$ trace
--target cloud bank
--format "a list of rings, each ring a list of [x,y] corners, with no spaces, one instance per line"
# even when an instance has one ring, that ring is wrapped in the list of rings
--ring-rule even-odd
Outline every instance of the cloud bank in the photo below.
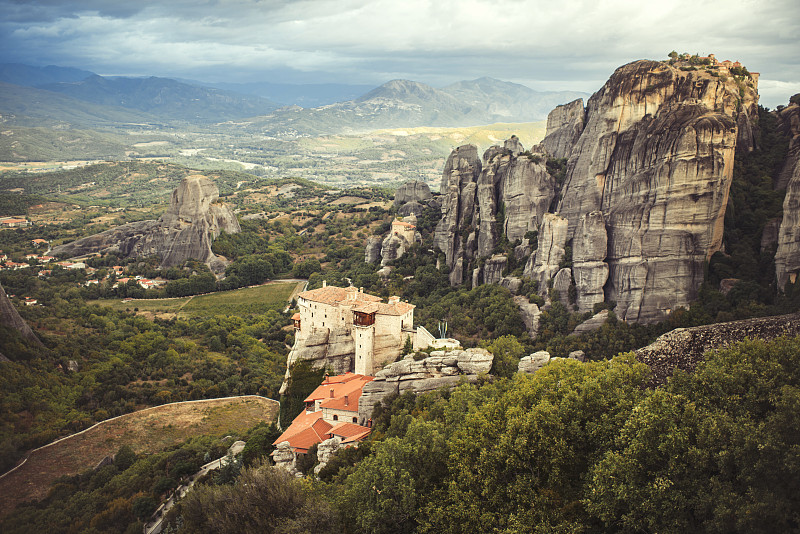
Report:
[[[525,84],[536,89],[596,90],[617,66],[639,58],[662,59],[671,50],[706,53],[740,61],[761,75],[762,103],[775,107],[800,89],[800,4],[795,0],[663,0],[652,5],[620,0],[568,0],[546,3],[536,0],[300,0],[187,0],[122,2],[103,0],[0,0],[0,61],[74,66],[105,74],[170,76],[215,81],[252,81],[378,83],[399,77],[440,85],[463,79],[489,76]]]

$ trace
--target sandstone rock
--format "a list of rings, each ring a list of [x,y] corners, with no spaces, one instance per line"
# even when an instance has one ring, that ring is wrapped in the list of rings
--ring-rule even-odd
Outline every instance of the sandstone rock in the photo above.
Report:
[[[417,394],[433,391],[442,387],[453,387],[463,380],[475,382],[481,374],[489,373],[493,362],[493,355],[484,349],[434,351],[427,358],[417,361],[410,355],[399,361],[390,364],[375,374],[375,380],[364,385],[359,402],[359,421],[363,422],[370,419],[374,405],[389,396],[411,391]]]
[[[777,238],[777,250],[775,256],[776,273],[779,290],[783,290],[788,282],[794,283],[797,279],[800,272],[800,106],[792,105],[782,111],[779,116],[784,126],[792,136],[788,155],[778,180],[786,182],[786,193],[783,205],[783,216]]]
[[[275,450],[271,455],[275,464],[275,468],[282,469],[294,475],[298,472],[295,467],[296,459],[294,452],[292,451],[290,443],[287,441],[283,441],[277,445]]]
[[[0,284],[0,325],[17,331],[25,340],[34,345],[39,346],[43,346],[41,342],[30,327],[20,315],[6,294],[4,288]]]
[[[341,449],[341,438],[335,436],[318,443],[317,454],[318,465],[314,467],[314,474],[318,475],[320,471],[324,468],[336,452]]]
[[[584,351],[580,350],[576,350],[569,353],[568,358],[577,360],[581,362],[585,362],[586,361],[586,357]]]
[[[389,233],[382,242],[381,247],[381,266],[385,266],[386,264],[399,258],[410,248],[411,244],[400,235]]]
[[[225,263],[211,252],[211,242],[222,232],[237,233],[241,230],[238,221],[228,206],[218,203],[219,192],[215,184],[204,176],[195,175],[184,178],[172,194],[170,208],[157,220],[131,223],[57,247],[52,250],[53,255],[64,254],[73,256],[99,252],[115,252],[127,257],[159,256],[163,267],[177,266],[191,258],[205,262],[215,272],[224,271]]]
[[[298,360],[308,360],[314,369],[327,368],[334,374],[342,374],[350,371],[353,364],[355,353],[353,338],[345,328],[329,329],[313,329],[306,338],[295,340],[295,344],[287,357],[287,370]]]
[[[432,196],[430,189],[427,183],[417,180],[404,183],[396,190],[394,198],[394,206],[397,207],[401,206],[406,203],[413,202],[421,203],[429,200]]]
[[[494,255],[485,262],[483,269],[483,282],[486,284],[498,284],[502,278],[502,274],[507,265],[508,259],[502,253],[497,255]]]
[[[388,279],[392,271],[392,267],[390,266],[384,266],[376,272],[381,278],[385,280]]]
[[[604,262],[607,250],[607,237],[603,215],[601,211],[592,211],[581,217],[573,239],[573,276],[575,280],[577,297],[576,303],[580,312],[591,311],[596,303],[604,302],[604,286],[607,280],[609,271],[608,265]]]
[[[572,283],[572,272],[570,268],[562,268],[557,273],[553,279],[553,289],[558,293],[560,302],[569,309],[571,308],[569,301],[569,289]]]
[[[575,336],[594,331],[600,328],[607,321],[609,314],[609,310],[603,310],[577,326],[569,336]]]
[[[514,303],[519,307],[521,317],[531,338],[535,338],[538,333],[539,323],[541,313],[538,305],[529,301],[527,297],[519,295],[513,298]]]
[[[445,253],[447,266],[451,267],[455,264],[457,249],[460,243],[460,216],[463,212],[468,211],[471,215],[471,210],[461,209],[464,201],[470,200],[468,196],[462,200],[462,189],[468,184],[476,184],[481,171],[481,163],[478,157],[477,148],[473,145],[465,145],[457,148],[451,153],[445,165],[440,190],[442,197],[442,217],[436,227],[434,238],[434,246]],[[474,189],[471,201],[474,201]]]
[[[507,139],[504,143],[504,150],[514,156],[517,156],[521,153],[525,151],[523,146],[516,135],[512,135],[511,138]]]
[[[508,289],[512,294],[516,294],[519,290],[522,284],[522,280],[517,277],[504,277],[499,281],[500,285]]]
[[[555,158],[568,158],[584,127],[585,112],[583,99],[579,99],[569,103],[558,106],[548,114],[546,134],[542,144],[548,156]]]
[[[535,255],[532,255],[524,271],[524,276],[539,281],[540,293],[547,294],[547,282],[560,270],[559,265],[564,257],[568,225],[567,219],[554,214],[546,213],[544,217],[538,236],[538,247]]]
[[[398,208],[397,213],[399,216],[406,217],[412,215],[418,215],[423,213],[424,209],[423,205],[416,201],[411,201],[402,205]]]
[[[529,374],[533,374],[550,361],[551,357],[547,351],[538,351],[528,356],[522,357],[518,365],[518,372]]]
[[[744,82],[741,96],[735,80],[711,77],[706,71],[681,71],[659,62],[638,61],[619,68],[602,88],[588,100],[585,127],[572,152],[558,210],[569,222],[568,236],[572,239],[583,215],[588,212],[602,211],[608,236],[606,300],[616,301],[620,319],[637,322],[650,322],[662,319],[678,306],[687,306],[694,297],[703,277],[703,264],[721,245],[724,213],[732,176],[734,150],[737,140],[737,123],[740,113],[749,113],[758,97],[754,83]]]
[[[382,237],[375,235],[373,235],[368,238],[365,248],[365,263],[373,263],[377,262],[380,257],[381,248],[382,242]]]

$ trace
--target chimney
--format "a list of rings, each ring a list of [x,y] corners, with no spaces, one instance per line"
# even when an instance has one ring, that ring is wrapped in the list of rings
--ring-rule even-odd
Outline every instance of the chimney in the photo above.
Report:
[[[347,406],[349,405],[349,402],[348,395],[345,395],[344,398],[344,405]]]
[[[323,288],[327,287],[327,281],[325,280],[323,280],[322,285]]]
[[[330,398],[334,398],[334,390],[332,387],[330,390]]]
[[[398,296],[390,296],[388,300],[388,303],[391,304],[396,304],[400,302],[400,297]]]

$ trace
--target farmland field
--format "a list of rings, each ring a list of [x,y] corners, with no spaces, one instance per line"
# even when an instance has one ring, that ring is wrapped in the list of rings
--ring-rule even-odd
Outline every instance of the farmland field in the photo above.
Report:
[[[263,313],[271,309],[280,310],[285,306],[298,286],[305,282],[289,281],[273,281],[264,285],[190,297],[158,299],[136,299],[124,301],[119,299],[105,299],[92,301],[88,303],[111,307],[117,310],[130,310],[145,315],[150,315],[166,318],[174,317],[185,318],[221,315],[242,315]]]

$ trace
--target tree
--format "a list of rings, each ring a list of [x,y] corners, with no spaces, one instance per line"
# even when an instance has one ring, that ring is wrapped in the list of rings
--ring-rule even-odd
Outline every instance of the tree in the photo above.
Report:
[[[120,447],[120,448],[114,456],[114,463],[120,471],[124,471],[130,467],[134,463],[136,459],[136,455],[129,445],[126,444]]]
[[[517,370],[520,359],[525,354],[525,349],[515,336],[510,335],[506,335],[499,338],[492,343],[487,348],[494,356],[491,372],[493,375],[501,377],[511,377]]]

